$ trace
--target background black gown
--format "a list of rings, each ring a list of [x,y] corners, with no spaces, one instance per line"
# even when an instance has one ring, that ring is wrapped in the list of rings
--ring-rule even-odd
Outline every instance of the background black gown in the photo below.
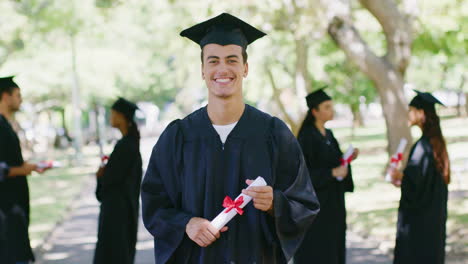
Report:
[[[347,177],[342,181],[338,181],[332,174],[332,169],[340,166],[340,159],[342,155],[339,145],[331,130],[327,129],[324,137],[314,125],[307,125],[300,133],[297,137],[302,148],[311,179],[317,194],[321,207],[320,212],[308,231],[299,249],[294,258],[296,264],[307,263],[328,264],[345,263],[346,259],[346,247],[345,243],[346,231],[346,221],[345,192],[352,192],[354,188],[350,166],[348,167],[349,171]]]
[[[98,232],[98,239],[94,259],[94,263],[118,263],[127,264],[134,263],[135,249],[137,238],[139,207],[139,198],[140,186],[142,175],[142,161],[136,140],[130,136],[125,136],[118,141],[107,163],[103,177],[98,180],[96,195],[101,204],[100,209]]]
[[[403,172],[404,176],[402,181],[401,190],[401,198],[398,213],[397,235],[394,256],[394,263],[398,264],[423,263],[444,263],[445,251],[446,225],[447,213],[447,186],[444,181],[442,176],[435,167],[435,162],[432,147],[428,138],[423,135],[415,144],[411,150],[407,166]]]
[[[142,186],[142,199],[143,219],[146,227],[155,239],[155,255],[156,263],[285,263],[295,252],[306,230],[319,210],[319,205],[315,195],[299,145],[290,131],[283,122],[264,113],[246,104],[245,111],[223,145],[208,116],[206,107],[199,109],[182,120],[176,120],[167,127],[154,148]],[[227,225],[229,230],[221,234],[220,238],[208,247],[201,248],[185,234],[186,223],[193,217],[200,217],[211,220],[223,210],[222,203],[226,194],[233,199],[246,187],[245,180],[254,178],[261,175],[274,190],[274,217],[256,209],[249,203],[244,209],[244,214],[235,216]]]
[[[0,241],[3,238],[7,248],[4,252],[0,263],[14,263],[18,261],[31,261],[35,259],[30,245],[30,241],[28,232],[30,211],[29,202],[29,190],[26,176],[18,176],[11,178],[6,178],[0,182],[0,210],[4,216],[1,230],[3,229],[3,234],[0,234]],[[0,162],[4,162],[11,167],[21,166],[24,162],[21,150],[20,142],[15,132],[8,121],[4,116],[0,115]]]

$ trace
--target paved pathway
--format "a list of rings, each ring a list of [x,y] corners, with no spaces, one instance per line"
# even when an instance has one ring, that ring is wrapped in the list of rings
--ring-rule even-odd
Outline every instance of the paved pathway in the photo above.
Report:
[[[68,217],[57,227],[38,253],[38,264],[91,264],[93,257],[97,235],[97,222],[99,211],[99,205],[94,196],[94,191],[95,183],[90,181],[85,187],[79,198],[75,202]],[[138,237],[136,260],[135,264],[147,264],[154,263],[153,252],[153,240],[140,221]]]
[[[97,233],[97,220],[99,212],[99,205],[94,196],[94,182],[90,181],[85,187],[83,191],[74,204],[68,217],[57,227],[38,253],[38,259],[37,264],[91,264],[93,257]],[[376,248],[376,244],[362,239],[353,233],[348,233],[348,240],[347,263],[372,264],[384,264],[391,263],[390,259],[384,255]],[[137,248],[135,264],[147,264],[154,263],[153,252],[153,241],[151,236],[146,230],[140,220]]]
[[[97,234],[97,222],[99,211],[99,205],[94,195],[95,182],[91,176],[89,181],[85,186],[81,193],[73,203],[69,214],[64,220],[53,232],[37,253],[37,264],[91,264],[93,257]],[[364,240],[352,233],[348,233],[347,237],[348,243],[347,260],[347,264],[384,264],[391,263],[390,258],[377,249],[377,243]],[[151,235],[146,231],[140,219],[136,259],[134,264],[147,264],[154,263],[153,250],[153,241]],[[154,139],[144,139],[141,144],[142,148],[141,152],[144,160],[144,168],[146,168],[148,159],[155,141]]]

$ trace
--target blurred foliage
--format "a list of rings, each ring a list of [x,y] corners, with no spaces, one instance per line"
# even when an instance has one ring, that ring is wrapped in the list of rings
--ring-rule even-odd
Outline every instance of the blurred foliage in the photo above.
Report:
[[[247,101],[263,105],[275,115],[280,111],[272,103],[273,90],[265,69],[270,69],[274,75],[277,87],[283,91],[282,100],[292,114],[297,116],[303,109],[296,107],[305,103],[296,90],[298,53],[297,40],[304,41],[306,46],[307,68],[306,78],[311,79],[307,91],[313,90],[326,83],[332,88],[328,90],[337,101],[354,107],[361,102],[370,103],[376,99],[376,92],[373,84],[347,62],[345,56],[335,46],[326,33],[327,21],[321,0],[270,0],[259,3],[247,0],[225,3],[213,0],[197,1],[168,0],[164,1],[148,0],[70,0],[6,0],[0,2],[0,75],[17,74],[17,80],[22,86],[25,99],[33,103],[49,99],[60,100],[65,106],[71,103],[72,68],[71,53],[71,38],[76,42],[77,56],[77,69],[81,90],[83,109],[89,109],[94,101],[108,102],[119,96],[125,96],[132,100],[150,101],[163,108],[173,103],[181,113],[187,113],[206,101],[206,89],[200,74],[200,51],[197,45],[179,36],[180,30],[225,11],[240,16],[269,34],[248,48],[250,71],[245,83],[245,96]],[[468,3],[461,0],[421,1],[411,64],[407,73],[407,80],[422,90],[461,89],[468,90],[462,80],[467,68],[468,34]],[[377,21],[353,0],[354,18],[365,39],[379,55],[385,50],[385,40]]]

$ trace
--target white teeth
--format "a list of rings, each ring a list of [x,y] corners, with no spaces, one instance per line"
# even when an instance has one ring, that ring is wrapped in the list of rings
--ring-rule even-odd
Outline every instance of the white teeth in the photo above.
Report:
[[[226,83],[230,82],[230,79],[217,79],[214,81],[222,83]]]

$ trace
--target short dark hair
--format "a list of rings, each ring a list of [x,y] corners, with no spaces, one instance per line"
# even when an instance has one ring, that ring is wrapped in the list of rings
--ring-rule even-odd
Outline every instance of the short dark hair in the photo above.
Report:
[[[242,53],[243,63],[246,64],[248,59],[248,55],[245,48],[242,47]],[[204,62],[203,57],[204,59],[203,47],[201,50],[201,61],[203,65]]]
[[[4,87],[0,87],[0,101],[2,100],[4,92],[5,93],[6,93],[10,95],[12,95],[12,94],[15,89],[19,89],[19,87],[17,86],[8,86]]]

